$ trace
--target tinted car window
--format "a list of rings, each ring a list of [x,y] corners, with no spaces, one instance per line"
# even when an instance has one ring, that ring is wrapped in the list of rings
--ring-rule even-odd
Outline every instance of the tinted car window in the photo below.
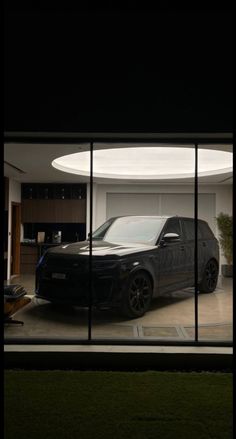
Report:
[[[164,232],[165,234],[168,233],[176,233],[180,236],[181,236],[181,232],[179,219],[175,218],[170,218],[167,222]]]
[[[92,234],[92,238],[94,239],[98,239],[102,240],[104,237],[108,229],[114,220],[114,218],[111,218],[103,224]]]
[[[194,219],[192,220],[187,220],[183,219],[183,225],[186,239],[189,240],[194,240],[195,238],[195,223]],[[206,236],[204,236],[202,230],[200,226],[200,222],[198,220],[198,239],[203,239],[203,236],[206,240]]]
[[[121,217],[112,222],[111,226],[108,229],[104,237],[105,240],[111,242],[139,242],[155,244],[163,225],[163,219],[155,217],[139,217],[132,216],[128,217]]]
[[[189,220],[183,220],[183,224],[185,233],[185,236],[187,240],[194,240],[195,238],[195,230],[194,219],[193,221]]]
[[[199,228],[201,233],[201,237],[204,239],[214,239],[214,235],[209,226],[206,222],[202,221],[199,221]]]

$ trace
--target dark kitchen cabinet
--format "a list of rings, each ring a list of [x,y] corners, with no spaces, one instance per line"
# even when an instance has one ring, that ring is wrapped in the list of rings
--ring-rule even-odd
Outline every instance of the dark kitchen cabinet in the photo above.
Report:
[[[64,200],[75,199],[86,199],[86,184],[73,184],[65,183],[67,184],[57,183],[31,183],[33,184],[27,183],[22,183],[22,199],[38,199],[36,200],[45,199],[43,200],[52,199],[60,199]]]
[[[23,198],[22,203],[22,223],[86,223],[86,199],[77,200],[57,199],[39,200],[31,199],[24,200]]]

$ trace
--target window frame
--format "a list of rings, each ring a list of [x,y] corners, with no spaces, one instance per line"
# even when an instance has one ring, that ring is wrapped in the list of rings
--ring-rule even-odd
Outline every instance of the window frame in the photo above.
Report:
[[[195,149],[195,167],[194,190],[194,205],[195,213],[194,217],[195,229],[195,336],[193,340],[168,341],[164,340],[156,340],[108,339],[95,339],[91,337],[92,322],[91,303],[89,309],[89,316],[88,339],[78,339],[77,344],[76,341],[61,337],[56,340],[48,338],[30,338],[14,337],[4,340],[5,345],[21,344],[32,345],[59,345],[63,344],[68,345],[84,345],[88,344],[95,345],[113,345],[168,346],[206,346],[229,347],[233,347],[233,341],[199,340],[198,335],[198,297],[196,285],[197,271],[198,273],[197,260],[198,247],[197,243],[198,229],[197,225],[198,219],[198,146],[201,144],[222,144],[232,145],[233,141],[233,137],[232,133],[79,133],[59,132],[55,133],[45,132],[4,132],[4,141],[6,143],[49,143],[56,143],[77,144],[86,142],[90,142],[90,156],[91,160],[90,167],[90,234],[89,240],[90,248],[90,272],[92,280],[92,231],[93,169],[93,143],[98,142],[140,142],[157,143],[181,145],[187,145],[191,144]],[[181,220],[179,225],[182,227]]]

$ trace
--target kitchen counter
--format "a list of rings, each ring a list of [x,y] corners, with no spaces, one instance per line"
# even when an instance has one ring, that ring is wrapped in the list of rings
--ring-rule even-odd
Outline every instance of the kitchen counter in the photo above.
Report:
[[[71,242],[52,243],[47,242],[43,243],[29,242],[21,242],[21,245],[28,246],[36,246],[34,247],[43,246],[48,247],[52,246],[63,245],[70,244]]]
[[[25,242],[21,242],[21,256],[20,261],[21,265],[20,272],[22,274],[34,274],[38,261],[44,253],[48,248],[57,246],[62,245],[69,244],[69,242],[55,243],[47,243]]]

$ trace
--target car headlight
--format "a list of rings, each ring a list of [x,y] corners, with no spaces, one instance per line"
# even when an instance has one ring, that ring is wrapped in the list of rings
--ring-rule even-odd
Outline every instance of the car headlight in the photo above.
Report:
[[[103,260],[99,261],[93,261],[92,264],[92,268],[99,270],[102,269],[112,269],[116,267],[117,265],[117,260]]]
[[[46,258],[46,251],[40,258],[37,264],[37,268],[43,264],[44,262],[45,264]]]

